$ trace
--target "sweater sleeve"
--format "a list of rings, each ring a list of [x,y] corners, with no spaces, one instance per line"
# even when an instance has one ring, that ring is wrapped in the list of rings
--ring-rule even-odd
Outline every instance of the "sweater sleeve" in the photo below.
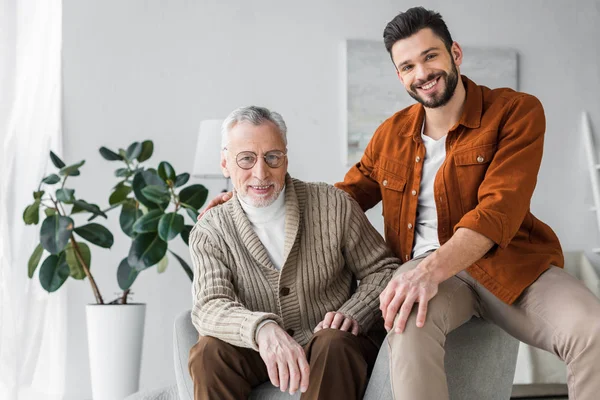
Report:
[[[272,320],[282,326],[281,318],[276,314],[250,311],[239,302],[234,286],[232,273],[223,250],[212,241],[208,232],[207,222],[203,220],[198,223],[191,233],[189,242],[191,257],[194,269],[194,275],[192,287],[193,302],[192,315],[192,321],[200,335],[215,337],[235,346],[251,348],[258,351],[255,335],[257,329],[263,321]]]
[[[346,223],[342,250],[346,265],[360,281],[358,288],[348,301],[346,301],[338,311],[354,319],[359,323],[362,332],[367,332],[380,314],[379,305],[379,296],[385,288],[393,273],[401,264],[400,260],[394,257],[381,236],[370,223],[358,203],[348,197],[347,202]]]

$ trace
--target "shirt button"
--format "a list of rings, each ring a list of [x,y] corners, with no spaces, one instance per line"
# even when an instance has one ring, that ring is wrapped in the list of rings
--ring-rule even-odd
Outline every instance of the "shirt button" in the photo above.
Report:
[[[416,190],[412,190],[411,194],[414,196],[418,193],[417,192]]]
[[[292,329],[287,329],[286,332],[288,335],[293,337],[294,334],[294,330]]]
[[[477,157],[477,161],[480,163],[484,162],[484,157],[480,155],[480,156]]]
[[[387,186],[388,182],[387,180],[383,180],[382,184],[384,185],[382,186]]]
[[[413,225],[410,223],[409,222],[408,227],[409,230],[412,229]]]
[[[418,156],[417,155],[416,160],[417,163],[420,162],[421,158]]]
[[[289,295],[290,291],[291,290],[287,287],[284,287],[280,289],[280,295],[285,296]]]

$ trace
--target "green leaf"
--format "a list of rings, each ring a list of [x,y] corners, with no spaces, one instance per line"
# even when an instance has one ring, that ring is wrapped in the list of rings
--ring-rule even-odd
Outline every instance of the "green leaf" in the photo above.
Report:
[[[121,183],[121,184],[117,186],[111,195],[109,199],[109,205],[113,205],[118,203],[126,199],[128,195],[132,192],[132,188],[131,187]]]
[[[74,223],[72,219],[64,216],[55,215],[46,218],[42,224],[40,234],[40,241],[45,250],[46,250],[52,254],[58,254],[66,247],[74,227]]]
[[[133,227],[133,231],[137,233],[143,233],[156,232],[158,231],[159,221],[164,214],[163,210],[158,209],[152,210],[142,216],[134,223]]]
[[[41,199],[45,193],[45,191],[35,191],[37,192],[33,192],[33,196],[34,200],[41,200]]]
[[[128,177],[134,174],[133,173],[129,168],[120,168],[116,170],[115,171],[115,176],[118,177]]]
[[[65,165],[65,164],[54,152],[50,151],[50,157],[52,162],[56,168],[60,169],[66,166]]]
[[[185,210],[194,223],[197,222],[197,221],[199,214],[198,212],[191,208],[187,207],[184,206]]]
[[[187,187],[181,190],[179,197],[180,201],[192,207],[196,210],[202,207],[206,200],[208,195],[208,190],[204,186],[199,184],[195,184]]]
[[[173,182],[175,181],[176,177],[175,171],[171,164],[165,161],[163,161],[159,164],[158,169],[158,174],[166,183],[168,179],[169,180]]]
[[[67,189],[61,188],[56,191],[56,196],[57,200],[67,204],[71,204],[75,201],[74,194],[75,190],[71,189]]]
[[[189,246],[189,237],[190,233],[193,228],[193,225],[184,225],[184,226],[180,234],[185,244]]]
[[[56,215],[57,213],[56,209],[52,208],[46,208],[44,211],[45,215],[48,217]]]
[[[34,203],[26,207],[23,214],[23,219],[26,225],[30,225],[33,224],[37,225],[39,222],[39,212],[40,200],[36,200]]]
[[[73,202],[74,206],[71,212],[72,214],[75,213],[83,212],[85,211],[90,212],[96,216],[100,215],[106,218],[107,218],[107,216],[97,205],[88,203],[84,200],[76,200]]]
[[[139,271],[143,270],[156,264],[165,256],[168,244],[160,238],[157,233],[144,233],[139,235],[133,240],[128,257],[128,264]]]
[[[153,153],[154,147],[153,148],[153,143],[151,140],[147,140],[143,142],[142,143],[142,149],[141,153],[137,158],[139,162],[141,162],[145,161],[151,157]]]
[[[133,284],[139,273],[139,271],[131,267],[128,262],[128,258],[126,256],[120,263],[118,267],[117,274],[117,280],[120,288],[124,291],[130,288],[132,284]]]
[[[186,184],[188,181],[190,177],[190,174],[188,173],[183,173],[179,175],[178,175],[175,180],[175,187],[180,187]]]
[[[136,237],[136,233],[133,230],[133,226],[137,219],[142,216],[142,211],[137,208],[135,200],[131,200],[123,204],[120,215],[119,220],[121,228],[125,234],[132,238]]]
[[[160,218],[158,228],[158,233],[161,239],[167,241],[171,240],[177,236],[183,230],[184,224],[184,220],[183,216],[175,212],[171,212],[164,215]]]
[[[123,160],[123,157],[109,149],[103,146],[99,150],[100,153],[103,158],[109,161],[119,161]]]
[[[40,283],[45,290],[51,293],[59,289],[69,276],[70,272],[69,267],[66,261],[65,253],[64,252],[59,255],[51,255],[44,260],[40,269],[39,275]]]
[[[83,160],[78,163],[62,168],[59,172],[60,175],[65,176],[75,176],[79,175],[79,168],[85,164],[85,160]]]
[[[84,268],[78,257],[77,257],[75,249],[71,242],[69,243],[65,250],[67,264],[68,264],[70,272],[70,276],[77,280],[81,280],[87,277],[86,276]],[[81,256],[89,270],[91,266],[91,252],[89,246],[85,243],[81,242],[77,242]]]
[[[168,251],[178,260],[185,272],[188,276],[191,282],[192,280],[193,282],[193,274],[192,270],[188,264],[179,256],[170,250]]]
[[[162,273],[165,272],[168,265],[168,257],[166,254],[157,265],[157,271],[158,273]]]
[[[171,194],[169,193],[168,189],[162,186],[154,185],[150,185],[142,188],[142,193],[144,197],[158,205],[162,205],[169,202],[171,198]]]
[[[46,184],[51,184],[49,185],[55,184],[61,181],[61,179],[58,175],[54,174],[51,174],[43,179],[42,182]]]
[[[130,161],[139,157],[142,151],[142,144],[138,142],[133,142],[128,148],[126,152],[126,156],[125,157]]]
[[[167,187],[163,180],[159,177],[155,170],[151,169],[147,169],[149,170],[141,171],[136,173],[133,179],[132,186],[136,199],[147,207],[151,209],[159,208],[159,205],[158,205],[144,196],[142,189],[150,185],[162,186],[166,189]],[[160,205],[160,208],[165,208],[168,206],[168,202]]]
[[[105,227],[99,224],[95,223],[91,223],[74,229],[74,230],[78,235],[92,243],[98,246],[105,248],[111,248],[114,242],[113,234]]]
[[[41,257],[43,253],[43,248],[41,244],[38,244],[30,257],[28,263],[28,277],[31,279],[41,259]]]

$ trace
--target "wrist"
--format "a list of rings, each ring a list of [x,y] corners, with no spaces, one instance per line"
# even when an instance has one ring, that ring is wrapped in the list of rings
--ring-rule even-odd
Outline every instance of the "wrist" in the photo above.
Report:
[[[443,267],[443,263],[440,261],[440,257],[437,250],[427,257],[416,267],[416,271],[423,276],[424,276],[429,280],[439,284],[450,277],[447,277]]]

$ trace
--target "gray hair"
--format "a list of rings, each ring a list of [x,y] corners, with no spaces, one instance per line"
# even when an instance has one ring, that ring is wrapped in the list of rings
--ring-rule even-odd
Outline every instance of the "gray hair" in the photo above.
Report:
[[[255,106],[247,106],[238,108],[231,112],[223,122],[221,130],[222,136],[221,145],[221,149],[226,149],[228,142],[228,132],[237,124],[243,122],[249,122],[256,126],[263,124],[263,123],[270,122],[276,125],[285,145],[287,146],[287,127],[282,117],[279,113],[275,112],[263,107]]]

